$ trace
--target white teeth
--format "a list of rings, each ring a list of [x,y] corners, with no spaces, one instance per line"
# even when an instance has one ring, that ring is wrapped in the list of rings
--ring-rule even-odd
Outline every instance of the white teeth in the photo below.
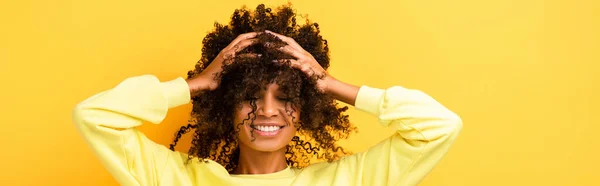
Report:
[[[270,132],[275,131],[281,129],[281,127],[277,126],[254,126],[255,129],[265,132]]]

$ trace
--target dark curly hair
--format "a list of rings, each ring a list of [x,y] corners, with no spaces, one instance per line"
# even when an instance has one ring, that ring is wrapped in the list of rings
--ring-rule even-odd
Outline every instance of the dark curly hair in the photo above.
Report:
[[[233,116],[236,108],[245,100],[250,100],[252,111],[245,120],[255,121],[256,104],[251,98],[268,84],[275,83],[280,86],[280,91],[289,97],[287,103],[301,110],[299,118],[294,118],[294,124],[298,129],[298,133],[287,146],[286,154],[287,164],[292,167],[301,168],[307,166],[314,157],[320,160],[334,161],[350,153],[336,144],[337,140],[346,138],[357,129],[349,122],[348,115],[343,114],[349,107],[339,107],[336,101],[330,96],[320,92],[316,86],[316,80],[320,77],[308,77],[300,71],[292,68],[286,62],[276,63],[272,60],[291,59],[292,57],[274,49],[287,44],[270,34],[260,34],[257,36],[259,44],[250,47],[238,53],[247,53],[262,54],[256,58],[241,57],[237,55],[224,63],[223,70],[219,76],[220,86],[215,90],[192,96],[193,107],[189,124],[180,128],[175,137],[174,142],[169,146],[172,151],[182,135],[194,129],[192,145],[188,153],[188,159],[197,158],[204,160],[210,159],[221,164],[230,172],[236,168],[240,152],[238,148],[237,133],[242,123],[233,123]],[[260,4],[253,12],[245,7],[235,10],[228,25],[215,23],[216,28],[205,37],[203,41],[202,56],[196,65],[194,70],[188,71],[188,78],[194,77],[202,72],[224,48],[240,34],[268,30],[285,35],[292,38],[315,58],[325,70],[329,67],[329,50],[327,42],[320,34],[319,25],[308,21],[303,25],[297,25],[296,20],[296,15],[290,4],[278,7],[275,11]],[[290,109],[286,111],[291,115],[296,110]]]

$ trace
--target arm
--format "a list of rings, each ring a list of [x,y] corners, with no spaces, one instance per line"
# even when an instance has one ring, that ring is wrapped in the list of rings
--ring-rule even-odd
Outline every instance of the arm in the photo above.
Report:
[[[79,103],[73,110],[73,120],[80,133],[104,166],[121,185],[150,185],[157,183],[162,173],[161,169],[167,161],[174,153],[163,146],[155,143],[134,127],[140,126],[144,120],[158,125],[165,117],[168,109],[190,102],[190,93],[186,81],[180,78],[165,82],[160,82],[156,77],[149,75],[128,78],[112,89],[97,94]]]
[[[316,86],[320,91],[332,95],[338,100],[354,105],[358,109],[370,113],[379,118],[380,123],[384,126],[394,127],[397,131],[394,135],[366,151],[346,158],[329,168],[340,166],[354,176],[352,181],[363,183],[358,185],[417,185],[441,159],[455,140],[462,127],[462,122],[459,116],[450,111],[428,95],[420,91],[408,89],[398,86],[393,87],[383,90],[364,86],[360,88],[337,80],[327,74],[311,54],[306,51],[293,39],[283,35],[267,31],[288,44],[278,49],[297,58],[292,60],[287,59],[293,67],[302,71],[308,76],[319,77]]]
[[[408,89],[399,86],[395,86],[384,90],[363,86],[358,92],[355,105],[357,109],[367,112],[378,117],[381,125],[395,128],[397,132],[390,137],[364,152],[348,157],[339,163],[346,164],[351,175],[355,175],[356,181],[366,185],[417,185],[434,167],[446,153],[455,140],[462,127],[462,122],[459,116],[449,110],[428,95],[420,91]]]
[[[182,160],[174,161],[167,161],[182,157],[161,145],[155,143],[148,139],[145,135],[135,128],[146,121],[156,124],[160,123],[166,116],[168,109],[189,103],[191,95],[216,89],[219,85],[214,76],[222,71],[224,56],[231,55],[255,43],[255,37],[258,33],[247,33],[240,35],[221,51],[208,67],[195,77],[187,80],[180,78],[165,82],[160,82],[155,76],[149,75],[128,78],[112,89],[97,94],[79,103],[73,110],[73,120],[78,130],[105,167],[121,185],[153,185],[159,182],[164,168],[168,162],[183,162]],[[171,173],[180,174],[175,170],[170,170]],[[181,167],[177,165],[173,167]]]

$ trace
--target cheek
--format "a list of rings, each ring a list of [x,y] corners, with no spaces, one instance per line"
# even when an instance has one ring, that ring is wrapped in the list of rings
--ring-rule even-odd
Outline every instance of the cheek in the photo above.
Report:
[[[298,122],[300,120],[301,108],[297,107],[293,107],[294,110],[292,114],[291,115],[295,118],[295,122]]]

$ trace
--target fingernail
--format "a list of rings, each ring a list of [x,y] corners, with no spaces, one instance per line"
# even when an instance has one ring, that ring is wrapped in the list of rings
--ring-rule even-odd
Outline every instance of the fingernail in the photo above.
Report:
[[[261,54],[257,54],[258,57],[261,57],[263,55]]]

